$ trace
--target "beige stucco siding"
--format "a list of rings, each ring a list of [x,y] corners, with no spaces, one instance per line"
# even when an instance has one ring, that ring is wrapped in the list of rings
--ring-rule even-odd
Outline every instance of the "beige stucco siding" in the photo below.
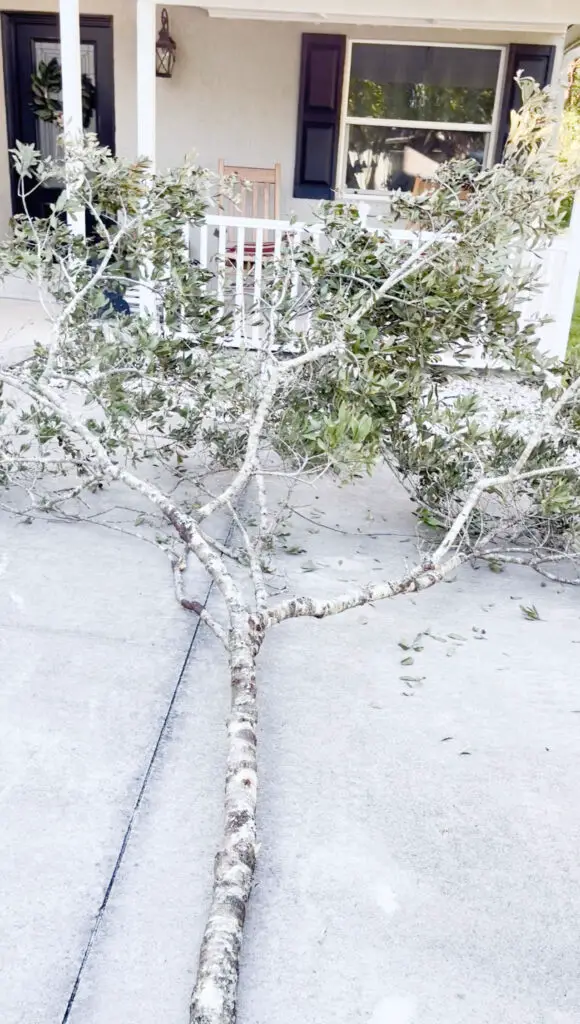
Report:
[[[195,149],[201,162],[214,169],[220,156],[230,163],[269,166],[279,161],[283,167],[282,210],[306,216],[310,204],[292,199],[301,33],[305,31],[343,32],[353,38],[372,38],[504,44],[515,41],[547,42],[563,48],[564,33],[524,33],[516,30],[486,31],[364,26],[352,27],[330,23],[320,26],[292,21],[210,19],[206,13],[193,7],[170,6],[171,31],[178,44],[178,57],[173,80],[158,80],[157,151],[160,168],[180,161],[186,152]],[[82,13],[114,14],[117,150],[121,156],[136,154],[135,15],[133,0],[81,0]],[[11,213],[7,155],[0,149],[0,229],[5,230]],[[11,0],[9,10],[57,11],[57,0]],[[4,97],[0,102],[0,132],[6,138]]]

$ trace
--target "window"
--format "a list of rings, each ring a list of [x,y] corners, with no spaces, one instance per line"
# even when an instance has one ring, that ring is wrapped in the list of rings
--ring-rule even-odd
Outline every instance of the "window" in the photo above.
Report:
[[[472,47],[352,42],[343,131],[342,183],[347,189],[372,192],[399,188],[412,191],[418,181],[431,177],[438,164],[452,158],[474,158],[481,166],[490,163],[493,152],[493,138],[499,103],[499,86],[503,52],[501,47]]]

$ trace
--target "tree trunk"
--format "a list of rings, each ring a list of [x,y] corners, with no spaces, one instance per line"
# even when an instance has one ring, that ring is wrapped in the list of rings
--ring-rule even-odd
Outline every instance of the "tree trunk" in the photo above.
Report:
[[[200,952],[198,972],[190,1009],[190,1024],[235,1024],[240,952],[247,904],[250,896],[256,860],[256,819],[257,779],[256,734],[257,717],[255,663],[259,640],[253,633],[246,617],[240,618],[230,631],[229,642],[232,695],[232,708],[227,728],[229,741],[225,788],[225,822],[223,839],[215,860],[213,897]]]

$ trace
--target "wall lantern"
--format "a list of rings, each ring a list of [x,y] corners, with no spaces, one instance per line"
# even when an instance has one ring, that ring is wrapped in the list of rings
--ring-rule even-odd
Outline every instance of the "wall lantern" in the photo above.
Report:
[[[161,28],[157,39],[156,48],[156,76],[162,78],[171,78],[172,76],[176,58],[176,44],[169,32],[169,19],[167,9],[163,8],[161,15]]]

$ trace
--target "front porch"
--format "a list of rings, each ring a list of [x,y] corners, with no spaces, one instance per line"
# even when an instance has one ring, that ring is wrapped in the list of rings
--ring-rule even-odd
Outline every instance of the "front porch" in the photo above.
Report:
[[[510,0],[506,10],[457,8],[446,0],[439,0],[431,18],[413,1],[404,20],[388,4],[344,3],[321,13],[292,9],[292,0],[281,0],[275,10],[264,3],[249,11],[232,1],[201,6],[192,2],[168,5],[169,29],[177,45],[175,69],[171,78],[156,77],[156,46],[162,6],[150,0],[15,0],[20,19],[33,19],[28,35],[33,39],[35,11],[57,26],[54,46],[61,55],[63,118],[67,131],[78,135],[83,129],[82,71],[93,75],[98,100],[92,128],[123,157],[145,156],[160,169],[180,163],[187,152],[195,149],[201,164],[217,172],[219,161],[265,168],[280,164],[279,220],[224,218],[217,209],[205,229],[191,231],[190,255],[214,272],[212,287],[222,296],[227,291],[234,310],[233,341],[255,340],[265,253],[259,246],[249,268],[241,258],[248,239],[267,241],[275,258],[294,218],[293,238],[311,230],[318,201],[335,197],[381,209],[391,187],[413,188],[430,167],[448,156],[470,154],[486,165],[500,157],[511,108],[518,103],[512,77],[518,68],[555,88],[561,81],[571,12],[567,0],[557,2],[549,14],[533,5],[520,12],[518,0]],[[541,331],[544,349],[557,357],[565,354],[579,265],[578,220],[543,256],[544,291],[522,312],[525,319],[548,315],[554,321]],[[96,40],[94,64],[87,63],[87,25],[98,22],[109,32],[110,68],[103,61],[103,44]],[[13,209],[7,158],[0,172],[0,218],[6,226]],[[10,74],[14,70],[5,53],[5,97],[9,146],[19,137],[10,109]],[[29,290],[23,297],[20,282],[8,282],[4,294],[10,301],[36,298]],[[27,141],[45,144],[38,120],[29,119]],[[20,107],[28,110],[27,79],[20,77]],[[225,244],[237,252],[225,276]],[[7,26],[16,14],[4,14],[5,51]],[[23,322],[29,323],[32,307],[22,308]],[[31,320],[38,326],[43,320],[36,310]]]
[[[70,133],[83,129],[81,70],[93,77],[98,97],[107,99],[93,124],[102,140],[124,157],[147,156],[161,169],[180,163],[187,152],[195,151],[201,164],[217,172],[219,160],[238,165],[281,168],[280,215],[308,221],[318,200],[360,191],[373,200],[392,186],[405,187],[404,148],[417,152],[423,167],[448,155],[469,152],[489,164],[500,154],[512,104],[517,104],[512,78],[519,67],[545,85],[560,83],[568,26],[574,19],[569,0],[557,0],[550,12],[509,0],[501,14],[491,4],[482,12],[472,0],[459,8],[448,0],[437,0],[426,14],[418,0],[407,5],[404,19],[392,2],[377,4],[369,0],[328,0],[324,12],[285,0],[248,9],[241,1],[167,4],[170,32],[177,45],[175,69],[170,79],[156,78],[155,51],[162,7],[153,0],[13,0],[4,18],[4,100],[8,145],[17,139],[43,145],[39,126],[30,115],[29,72],[11,66],[6,49],[7,23],[14,17],[53,19],[61,30],[64,122]],[[97,19],[109,26],[111,62],[89,67],[85,24]],[[6,230],[13,210],[7,152],[0,168],[0,230]],[[14,115],[14,90],[26,116],[24,125]],[[100,56],[104,44],[94,44]]]

